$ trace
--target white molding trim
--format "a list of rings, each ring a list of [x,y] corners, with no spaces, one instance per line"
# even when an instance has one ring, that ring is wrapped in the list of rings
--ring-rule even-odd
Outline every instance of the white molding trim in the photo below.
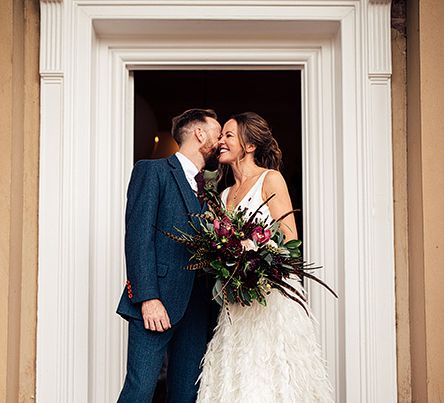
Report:
[[[340,294],[340,301],[335,301],[315,284],[310,286],[311,303],[320,324],[320,339],[336,389],[338,402],[396,402],[396,366],[391,141],[390,76],[390,2],[359,0],[212,0],[66,0],[62,1],[41,1],[41,75],[42,79],[38,322],[37,345],[37,401],[106,402],[115,400],[123,377],[126,345],[124,325],[114,313],[124,280],[123,239],[123,218],[126,187],[132,164],[132,69],[167,68],[300,68],[303,76],[305,253],[308,258],[325,266],[323,276]]]
[[[40,72],[41,76],[50,75],[62,75],[62,58],[63,38],[62,34],[63,20],[63,7],[62,3],[53,1],[47,1],[45,2],[41,2],[41,38],[40,42],[41,46],[40,53]]]
[[[389,6],[386,1],[374,2],[368,6],[368,31],[369,69],[369,75],[374,76],[380,76],[391,77],[391,15],[387,10]]]
[[[66,382],[66,364],[69,354],[65,341],[68,330],[65,313],[67,302],[64,293],[68,288],[68,274],[64,267],[66,259],[66,248],[63,242],[63,218],[64,205],[67,200],[63,197],[62,188],[67,185],[64,181],[63,172],[64,152],[64,73],[62,68],[63,18],[63,6],[60,2],[41,2],[41,31],[40,66],[41,84],[40,88],[41,106],[40,126],[39,201],[39,242],[39,265],[38,286],[39,290],[38,303],[38,320],[37,357],[44,357],[45,366],[44,370],[37,370],[36,383],[41,390],[51,390],[56,401],[60,401],[61,392]]]

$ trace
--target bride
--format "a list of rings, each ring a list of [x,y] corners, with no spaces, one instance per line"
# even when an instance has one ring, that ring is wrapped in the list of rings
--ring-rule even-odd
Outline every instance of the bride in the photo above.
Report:
[[[333,402],[332,389],[327,377],[327,372],[315,334],[313,321],[299,304],[283,296],[275,289],[267,296],[267,307],[255,302],[249,307],[230,303],[229,318],[225,309],[221,309],[215,333],[204,357],[197,402],[202,403],[231,402],[236,403],[252,402],[271,403]],[[285,181],[279,170],[281,162],[281,151],[265,120],[254,113],[248,112],[233,116],[224,126],[219,143],[220,149],[219,163],[231,167],[236,183],[222,192],[221,199],[229,210],[247,207],[249,211],[255,211],[270,195],[276,194],[261,210],[262,217],[278,218],[293,209]],[[298,238],[294,215],[289,215],[282,221],[281,228],[288,240]],[[303,288],[299,281],[293,280],[298,288]]]

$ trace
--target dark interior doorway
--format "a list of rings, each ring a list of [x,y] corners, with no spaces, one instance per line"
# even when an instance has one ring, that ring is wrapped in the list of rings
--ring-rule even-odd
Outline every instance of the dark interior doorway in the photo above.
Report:
[[[248,111],[256,112],[268,121],[283,153],[283,167],[282,172],[287,182],[294,208],[302,209],[302,151],[301,134],[302,130],[301,115],[301,72],[296,70],[145,70],[134,72],[135,95],[134,122],[134,162],[143,159],[160,158],[168,156],[177,151],[177,146],[170,136],[171,119],[186,110],[194,107],[215,109],[221,125],[233,114]],[[160,382],[153,402],[164,402],[164,382]],[[296,215],[299,238],[303,239],[303,217],[302,212]]]
[[[287,182],[294,207],[302,210],[302,155],[301,132],[301,72],[297,70],[152,70],[134,71],[135,88],[134,163],[140,159],[165,157],[176,151],[176,146],[170,135],[171,118],[193,107],[210,108],[215,110],[222,125],[232,114],[247,111],[253,111],[265,118],[271,127],[283,153],[283,167],[282,172]],[[301,238],[303,233],[302,214],[297,214],[298,233]]]

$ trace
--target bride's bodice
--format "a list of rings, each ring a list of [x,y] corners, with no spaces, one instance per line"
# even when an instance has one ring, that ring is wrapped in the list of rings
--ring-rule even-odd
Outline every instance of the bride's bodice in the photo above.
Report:
[[[266,176],[269,171],[265,170],[259,177],[251,188],[240,201],[234,209],[239,209],[248,208],[248,212],[253,212],[262,205],[264,201],[262,195],[263,182]],[[271,214],[268,205],[263,205],[260,210],[260,214],[258,214],[258,218],[264,220],[271,219]],[[231,188],[231,187],[224,189],[221,195],[221,199],[225,206],[227,206],[227,202],[228,194]]]

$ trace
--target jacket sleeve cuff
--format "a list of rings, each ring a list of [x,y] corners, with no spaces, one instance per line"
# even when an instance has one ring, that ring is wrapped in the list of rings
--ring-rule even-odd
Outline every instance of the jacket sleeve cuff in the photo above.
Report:
[[[147,300],[158,299],[160,299],[160,294],[158,290],[158,289],[153,288],[151,289],[147,289],[137,293],[132,294],[134,295],[130,299],[133,304],[137,304]]]

